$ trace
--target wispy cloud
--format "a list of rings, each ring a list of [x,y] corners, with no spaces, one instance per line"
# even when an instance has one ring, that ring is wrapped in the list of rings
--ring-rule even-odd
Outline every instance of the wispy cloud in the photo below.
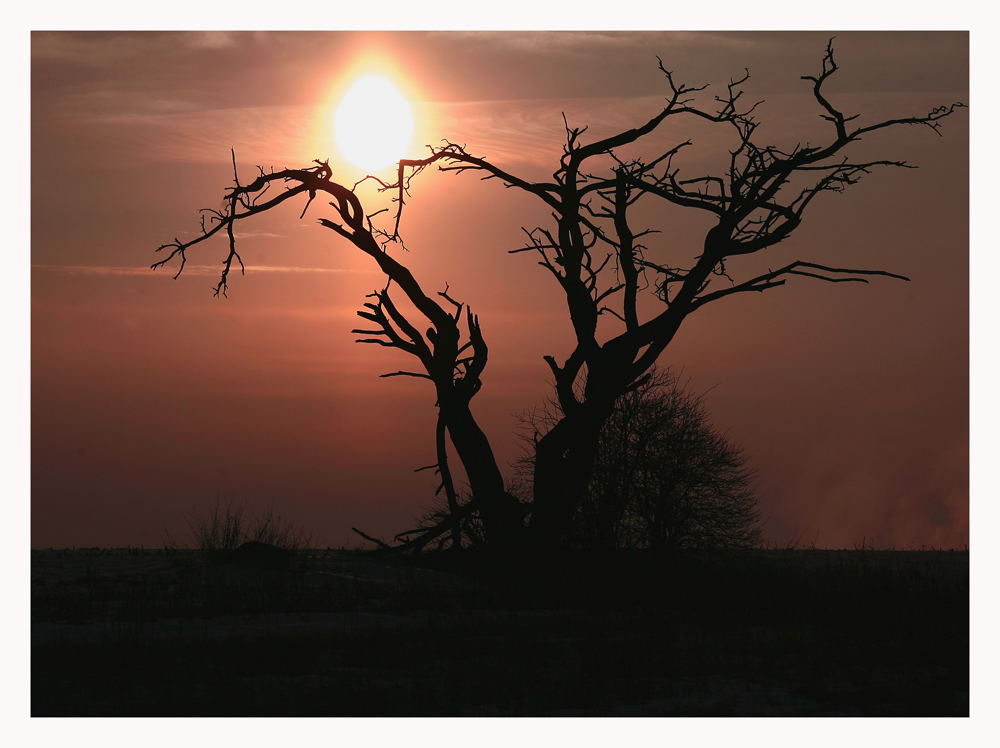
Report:
[[[241,240],[263,238],[286,238],[286,234],[265,231],[249,230],[241,230],[237,232],[237,237]]]
[[[99,276],[127,276],[160,277],[166,272],[173,275],[169,268],[161,268],[160,272],[153,271],[149,266],[110,266],[33,264],[31,269],[40,271],[74,275]],[[349,269],[293,266],[246,265],[247,273],[351,273],[359,271]],[[197,265],[188,263],[184,269],[184,274],[203,275],[217,275],[220,271],[219,265]]]
[[[32,57],[36,60],[55,60],[87,65],[92,67],[123,59],[140,59],[151,56],[161,59],[188,54],[192,51],[228,50],[238,46],[258,43],[267,39],[267,35],[256,32],[245,32],[211,30],[207,31],[150,31],[128,32],[80,31],[75,32],[55,31],[37,31],[32,33]]]
[[[564,116],[571,127],[588,127],[586,139],[591,141],[626,130],[653,117],[663,108],[665,99],[661,96],[607,97],[557,99],[539,99],[451,103],[445,102],[429,105],[442,135],[466,144],[471,152],[487,156],[496,163],[533,163],[555,168],[565,142]],[[684,134],[693,124],[679,119],[662,129]]]
[[[220,49],[231,48],[237,44],[237,32],[216,30],[209,31],[195,31],[185,35],[184,39],[187,45],[196,49]]]
[[[285,166],[308,162],[311,145],[315,139],[317,112],[306,107],[286,106],[282,107],[252,107],[228,109],[214,109],[177,113],[137,113],[93,117],[90,122],[113,140],[119,155],[139,159],[216,163],[224,160],[232,144],[237,143],[239,153],[253,154],[254,159],[265,161],[265,165]]]

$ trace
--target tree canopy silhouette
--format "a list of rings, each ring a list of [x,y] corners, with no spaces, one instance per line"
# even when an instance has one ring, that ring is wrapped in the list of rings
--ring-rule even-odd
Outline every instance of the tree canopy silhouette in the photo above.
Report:
[[[911,168],[905,160],[852,158],[848,147],[869,136],[900,127],[922,126],[940,135],[941,121],[964,105],[955,102],[918,116],[904,116],[862,124],[860,114],[846,114],[833,103],[823,87],[838,70],[831,39],[816,74],[802,76],[829,131],[820,144],[776,145],[759,141],[758,103],[745,104],[744,89],[750,71],[729,82],[723,93],[703,104],[705,86],[685,85],[659,60],[667,93],[665,105],[641,125],[586,143],[586,127],[573,127],[564,119],[565,143],[550,181],[527,180],[449,140],[424,158],[399,160],[395,181],[374,179],[397,203],[389,228],[379,228],[371,220],[384,211],[367,214],[353,189],[335,182],[330,164],[318,161],[309,168],[264,172],[244,186],[236,173],[222,209],[204,211],[201,235],[185,243],[177,239],[158,248],[167,253],[154,267],[179,259],[181,274],[190,248],[218,233],[226,233],[230,246],[215,293],[225,295],[234,261],[243,267],[233,232],[234,224],[300,195],[307,199],[303,215],[318,193],[328,197],[335,216],[318,221],[375,260],[388,282],[358,314],[374,326],[359,330],[362,342],[397,348],[417,359],[417,370],[390,374],[430,379],[435,389],[438,410],[437,465],[455,513],[459,511],[443,445],[447,433],[466,472],[474,499],[464,511],[479,511],[491,546],[553,548],[564,542],[591,483],[602,432],[619,399],[647,381],[652,368],[688,317],[705,305],[742,293],[768,291],[798,277],[834,283],[868,283],[873,276],[908,281],[904,275],[879,269],[840,267],[803,259],[739,276],[738,260],[763,253],[791,236],[814,201],[825,193],[842,191],[882,167]],[[473,172],[540,199],[551,212],[552,223],[524,229],[526,244],[512,252],[530,252],[552,277],[572,323],[573,338],[568,356],[545,355],[561,417],[536,441],[529,525],[524,524],[524,509],[506,490],[488,439],[472,414],[470,403],[480,387],[488,351],[478,318],[446,289],[432,298],[389,249],[401,243],[403,208],[414,178],[432,164],[446,172]],[[686,173],[681,164],[689,139],[647,156],[626,155],[677,118],[694,120],[709,128],[722,128],[731,142],[714,173]],[[637,202],[679,207],[712,220],[699,246],[678,248],[654,240],[659,230],[635,224]],[[389,296],[398,289],[430,328],[423,335]],[[458,528],[454,522],[427,530],[421,537]],[[265,192],[276,183],[285,189],[265,200]],[[614,331],[598,326],[601,318],[614,319]],[[660,305],[651,313],[642,298],[649,296]]]
[[[663,550],[755,547],[760,541],[759,503],[753,487],[753,472],[747,467],[744,453],[711,425],[702,397],[685,390],[671,371],[653,370],[647,379],[618,398],[600,433],[590,483],[569,527],[568,542],[574,548],[610,550],[645,548]],[[550,428],[561,416],[556,407],[533,413],[526,421],[533,432]],[[530,450],[526,461],[529,472],[535,455]]]

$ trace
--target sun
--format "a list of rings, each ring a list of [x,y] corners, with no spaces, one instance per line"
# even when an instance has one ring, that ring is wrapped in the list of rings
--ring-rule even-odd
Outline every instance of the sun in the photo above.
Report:
[[[371,75],[358,79],[344,95],[334,115],[334,132],[337,144],[342,154],[351,164],[367,172],[379,171],[393,164],[406,155],[414,128],[414,120],[410,104],[399,90],[384,77]]]

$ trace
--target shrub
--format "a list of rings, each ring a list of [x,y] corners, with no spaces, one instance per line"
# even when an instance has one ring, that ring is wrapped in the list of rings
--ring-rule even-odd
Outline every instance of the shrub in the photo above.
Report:
[[[217,502],[206,517],[196,516],[191,523],[196,548],[212,560],[224,560],[232,558],[237,549],[246,543],[264,544],[293,554],[309,547],[309,538],[284,520],[270,508],[257,515],[249,515],[245,507]]]

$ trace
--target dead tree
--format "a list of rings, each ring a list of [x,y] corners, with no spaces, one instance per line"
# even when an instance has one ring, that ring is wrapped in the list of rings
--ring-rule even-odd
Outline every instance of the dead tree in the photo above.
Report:
[[[314,167],[265,172],[263,167],[251,183],[241,185],[233,154],[234,186],[227,190],[222,209],[202,209],[201,233],[187,242],[176,238],[157,249],[166,255],[152,265],[154,269],[179,260],[175,279],[183,272],[190,249],[220,233],[227,235],[229,248],[214,294],[226,296],[234,263],[245,269],[237,248],[234,226],[237,222],[265,212],[301,195],[306,201],[300,219],[318,194],[327,196],[335,218],[319,218],[319,223],[342,237],[373,259],[388,279],[385,288],[373,292],[358,315],[370,325],[353,331],[361,336],[358,341],[402,350],[417,360],[420,370],[403,370],[381,375],[385,377],[405,376],[429,379],[435,388],[438,412],[436,435],[437,468],[455,516],[441,526],[423,529],[403,545],[415,548],[449,530],[457,535],[458,508],[444,440],[446,431],[465,470],[474,499],[474,507],[480,514],[492,545],[501,549],[520,543],[523,526],[522,512],[517,500],[504,490],[503,478],[487,438],[471,412],[470,402],[482,386],[481,375],[487,363],[488,350],[478,319],[468,306],[450,296],[448,288],[438,294],[440,302],[425,292],[409,270],[386,251],[386,244],[399,238],[395,230],[391,236],[374,226],[353,189],[335,182],[329,163],[316,161]],[[389,295],[392,288],[403,294],[429,328],[422,334],[415,323],[404,314]],[[465,336],[460,326],[464,319]]]
[[[683,321],[702,306],[742,293],[768,291],[798,277],[836,283],[867,283],[872,276],[908,280],[905,276],[883,270],[836,267],[802,259],[748,277],[734,277],[733,260],[759,254],[788,238],[800,224],[807,209],[823,192],[840,192],[879,167],[910,167],[904,160],[855,160],[845,152],[851,144],[887,129],[917,125],[940,134],[941,121],[964,105],[960,103],[939,107],[922,116],[901,117],[866,124],[836,108],[824,91],[824,84],[838,69],[830,40],[817,75],[804,75],[822,119],[829,123],[829,135],[821,144],[784,147],[757,142],[756,104],[744,106],[742,85],[749,79],[749,71],[731,82],[708,108],[695,102],[706,87],[678,84],[672,72],[659,62],[668,90],[665,107],[640,126],[588,143],[582,141],[586,129],[565,124],[566,142],[551,181],[525,180],[447,140],[426,159],[400,162],[398,181],[382,188],[398,190],[397,230],[408,178],[434,162],[442,171],[474,172],[535,196],[551,210],[552,225],[524,229],[528,242],[512,252],[533,252],[539,263],[557,282],[575,331],[572,351],[562,360],[546,355],[562,417],[536,440],[531,531],[540,547],[553,547],[561,542],[589,483],[599,436],[617,398],[641,381],[673,339]],[[727,128],[734,142],[717,174],[682,174],[678,161],[692,141],[682,141],[650,158],[622,158],[618,153],[676,117],[700,119],[706,127]],[[654,231],[632,227],[633,207],[639,200],[656,200],[709,215],[713,221],[692,261],[690,249],[671,256],[647,242]],[[638,297],[651,291],[662,304],[660,310],[643,318]],[[612,335],[598,336],[598,320],[604,313],[617,319],[619,327]]]

